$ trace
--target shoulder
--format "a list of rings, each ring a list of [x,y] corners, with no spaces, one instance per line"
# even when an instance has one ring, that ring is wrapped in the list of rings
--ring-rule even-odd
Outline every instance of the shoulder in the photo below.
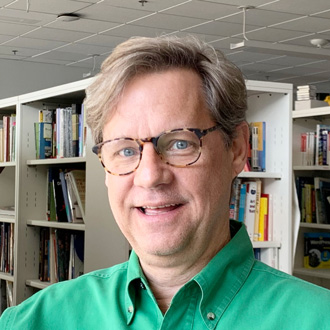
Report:
[[[265,281],[263,285],[265,292],[270,291],[277,295],[281,295],[281,300],[288,299],[298,303],[304,304],[307,298],[309,306],[309,308],[314,299],[317,303],[325,302],[330,305],[330,292],[329,290],[298,278],[268,266],[258,261],[256,261],[252,270],[251,273],[252,278],[256,278],[260,281],[259,285]],[[302,299],[302,301],[298,301]]]
[[[6,309],[0,320],[0,329],[39,329],[38,324],[46,324],[51,321],[54,317],[58,318],[59,315],[64,318],[72,316],[79,311],[79,313],[84,311],[89,312],[91,307],[97,308],[100,301],[111,304],[114,301],[111,301],[118,291],[124,290],[126,285],[127,267],[127,262],[110,268],[94,271],[83,275],[76,279],[52,284],[48,288],[41,290],[17,306]],[[26,328],[26,324],[32,325]]]

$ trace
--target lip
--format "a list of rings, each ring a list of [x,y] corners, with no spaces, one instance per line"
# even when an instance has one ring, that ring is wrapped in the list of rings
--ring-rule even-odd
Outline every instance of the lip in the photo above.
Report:
[[[139,212],[141,214],[147,217],[151,217],[168,216],[175,213],[178,209],[179,209],[184,205],[181,203],[166,203],[156,204],[158,205],[152,204],[150,205],[147,203],[137,207],[136,208]]]

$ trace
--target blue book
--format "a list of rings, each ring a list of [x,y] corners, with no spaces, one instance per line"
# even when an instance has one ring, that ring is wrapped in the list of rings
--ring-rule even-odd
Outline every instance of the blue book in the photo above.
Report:
[[[52,156],[52,124],[43,122],[37,122],[36,124],[35,122],[36,145],[37,153],[36,151],[37,158],[42,159],[48,158]]]
[[[245,183],[242,183],[240,189],[240,197],[239,204],[238,221],[240,222],[244,222],[245,218],[245,213],[246,197],[246,193],[247,187]]]

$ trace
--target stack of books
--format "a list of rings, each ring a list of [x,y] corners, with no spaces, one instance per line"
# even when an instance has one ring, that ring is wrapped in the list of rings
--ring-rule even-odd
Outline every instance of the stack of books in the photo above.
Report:
[[[322,101],[316,99],[316,87],[313,85],[305,85],[303,86],[298,86],[297,89],[297,101],[295,101],[295,110],[298,110],[307,109],[326,106],[328,105],[326,102]]]

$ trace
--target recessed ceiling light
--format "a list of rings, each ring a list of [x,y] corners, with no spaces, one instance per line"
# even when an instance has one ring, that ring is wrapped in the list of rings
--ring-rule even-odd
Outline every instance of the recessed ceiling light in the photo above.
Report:
[[[81,17],[77,14],[71,13],[64,13],[62,14],[61,14],[57,16],[57,20],[65,22],[69,22],[79,20],[80,18]]]

